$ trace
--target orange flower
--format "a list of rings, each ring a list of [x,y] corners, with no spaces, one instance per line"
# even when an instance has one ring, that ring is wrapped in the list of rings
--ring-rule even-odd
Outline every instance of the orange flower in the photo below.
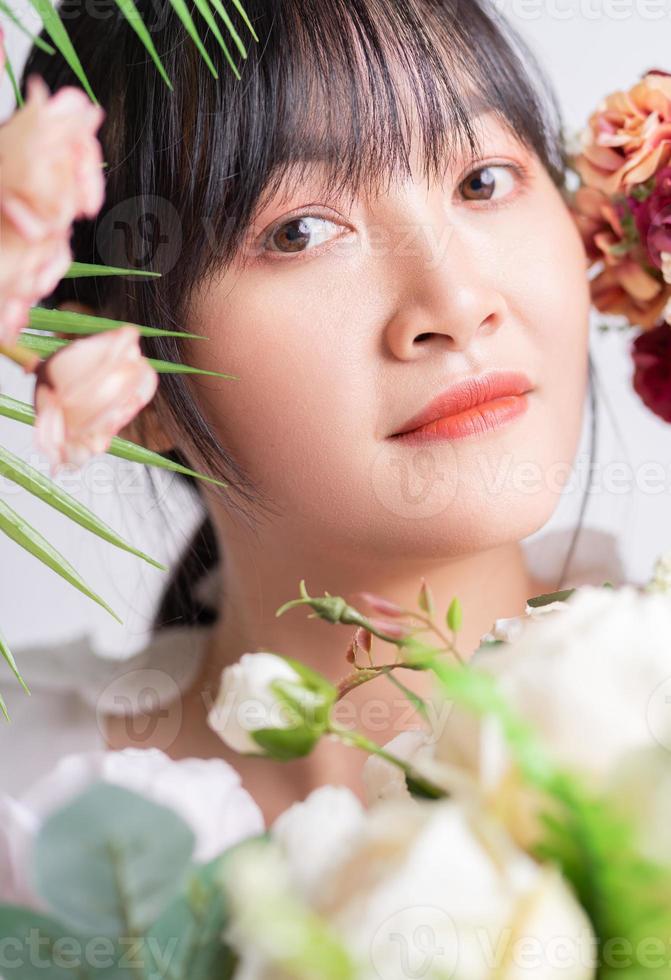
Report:
[[[158,382],[158,375],[141,353],[139,343],[139,331],[131,324],[118,329],[78,340],[58,351],[41,364],[38,370],[35,397],[37,446],[50,458],[52,475],[61,466],[80,467],[90,456],[107,451],[112,438],[154,397]]]
[[[648,73],[628,91],[618,91],[607,97],[590,117],[588,126],[581,136],[582,152],[575,158],[574,165],[584,184],[602,190],[608,195],[627,192],[633,185],[645,182],[671,160],[671,76],[664,72],[654,70]]]
[[[623,247],[626,237],[618,207],[604,192],[592,187],[583,186],[576,191],[572,203],[572,211],[574,219],[581,233],[590,265],[597,260],[603,260],[609,265],[615,265],[621,261],[621,257],[616,257],[611,250],[615,247]]]
[[[591,293],[593,302],[597,309],[606,314],[619,314],[625,316],[632,325],[637,325],[646,330],[653,328],[664,314],[664,309],[671,296],[671,288],[657,278],[650,275],[635,260],[627,259],[615,265],[606,267],[591,283]]]
[[[31,75],[27,82],[27,101],[0,129],[0,343],[11,345],[27,322],[30,307],[50,293],[71,263],[70,239],[72,222],[78,218],[96,216],[104,200],[104,180],[101,148],[95,134],[104,117],[102,108],[93,104],[82,91],[74,87],[63,87],[53,97],[40,77]]]

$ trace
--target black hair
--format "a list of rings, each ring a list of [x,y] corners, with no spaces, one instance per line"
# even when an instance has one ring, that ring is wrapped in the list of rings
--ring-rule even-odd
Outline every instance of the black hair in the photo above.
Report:
[[[106,200],[96,220],[76,222],[72,240],[74,260],[159,271],[162,278],[91,278],[62,280],[46,305],[77,299],[116,319],[165,328],[189,330],[188,303],[195,287],[214,276],[234,258],[256,209],[277,190],[279,178],[300,181],[303,166],[316,156],[324,161],[324,191],[340,196],[383,190],[388,181],[409,175],[410,138],[416,122],[426,177],[442,174],[455,152],[478,153],[479,140],[472,121],[478,109],[490,109],[540,160],[557,187],[564,191],[568,164],[561,115],[554,92],[531,51],[489,0],[242,0],[260,41],[249,41],[246,61],[235,47],[232,55],[241,77],[237,79],[216,40],[200,20],[195,4],[187,3],[219,76],[215,80],[168,0],[135,0],[175,89],[170,92],[136,34],[114,3],[103,6],[95,0],[62,0],[60,13],[106,117],[99,133],[106,165]],[[227,482],[227,505],[249,522],[250,507],[272,508],[203,417],[188,376],[162,374],[155,404],[189,449],[187,464]],[[195,579],[219,561],[213,528],[206,519],[171,578],[156,617],[154,627],[207,621],[211,614],[192,599]],[[52,92],[67,84],[79,84],[66,62],[33,46],[22,75],[22,92],[30,73],[42,75]],[[183,340],[171,337],[142,337],[143,353],[162,360],[185,361]]]

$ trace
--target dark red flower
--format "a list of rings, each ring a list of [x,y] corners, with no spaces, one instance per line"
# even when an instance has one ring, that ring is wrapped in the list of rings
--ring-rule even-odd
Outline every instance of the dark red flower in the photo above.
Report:
[[[644,403],[651,411],[667,422],[671,422],[671,325],[663,322],[650,330],[642,332],[633,342],[631,352],[635,367],[633,387]]]

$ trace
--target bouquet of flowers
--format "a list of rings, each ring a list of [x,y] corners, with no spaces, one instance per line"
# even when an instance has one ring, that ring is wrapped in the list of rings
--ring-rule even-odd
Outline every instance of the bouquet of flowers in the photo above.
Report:
[[[574,213],[584,241],[592,273],[591,292],[594,304],[601,313],[623,315],[627,324],[641,329],[632,346],[634,368],[633,386],[647,407],[666,421],[671,423],[671,74],[660,69],[650,69],[629,91],[618,91],[605,98],[590,117],[588,126],[581,134],[579,151],[572,155],[572,165],[581,181],[573,197]]]
[[[71,756],[20,801],[6,797],[0,802],[0,937],[0,972],[3,978],[43,976],[269,980],[367,980],[410,977],[491,980],[667,977],[671,958],[671,713],[668,708],[671,685],[671,556],[664,557],[646,587],[587,586],[530,600],[524,617],[496,622],[467,666],[458,653],[461,607],[455,599],[443,616],[423,582],[416,610],[403,610],[383,598],[366,594],[367,613],[332,595],[312,597],[301,582],[301,597],[278,609],[277,616],[303,606],[333,627],[352,629],[343,660],[348,672],[337,685],[298,662],[270,651],[249,653],[224,670],[209,724],[230,747],[283,761],[308,754],[322,738],[336,739],[369,753],[364,769],[368,807],[344,787],[323,786],[281,814],[269,829],[231,768],[220,760],[172,762],[156,749]],[[334,719],[334,708],[350,691],[378,677],[396,684],[416,711],[417,725],[382,747]],[[401,680],[407,671],[428,671],[436,682],[430,700],[419,698]]]

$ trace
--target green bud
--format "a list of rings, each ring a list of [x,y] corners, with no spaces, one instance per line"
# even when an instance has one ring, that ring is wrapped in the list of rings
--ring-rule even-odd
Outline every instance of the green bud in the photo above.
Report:
[[[461,629],[463,617],[462,608],[459,600],[456,596],[452,601],[449,607],[446,619],[448,627],[456,634]]]

